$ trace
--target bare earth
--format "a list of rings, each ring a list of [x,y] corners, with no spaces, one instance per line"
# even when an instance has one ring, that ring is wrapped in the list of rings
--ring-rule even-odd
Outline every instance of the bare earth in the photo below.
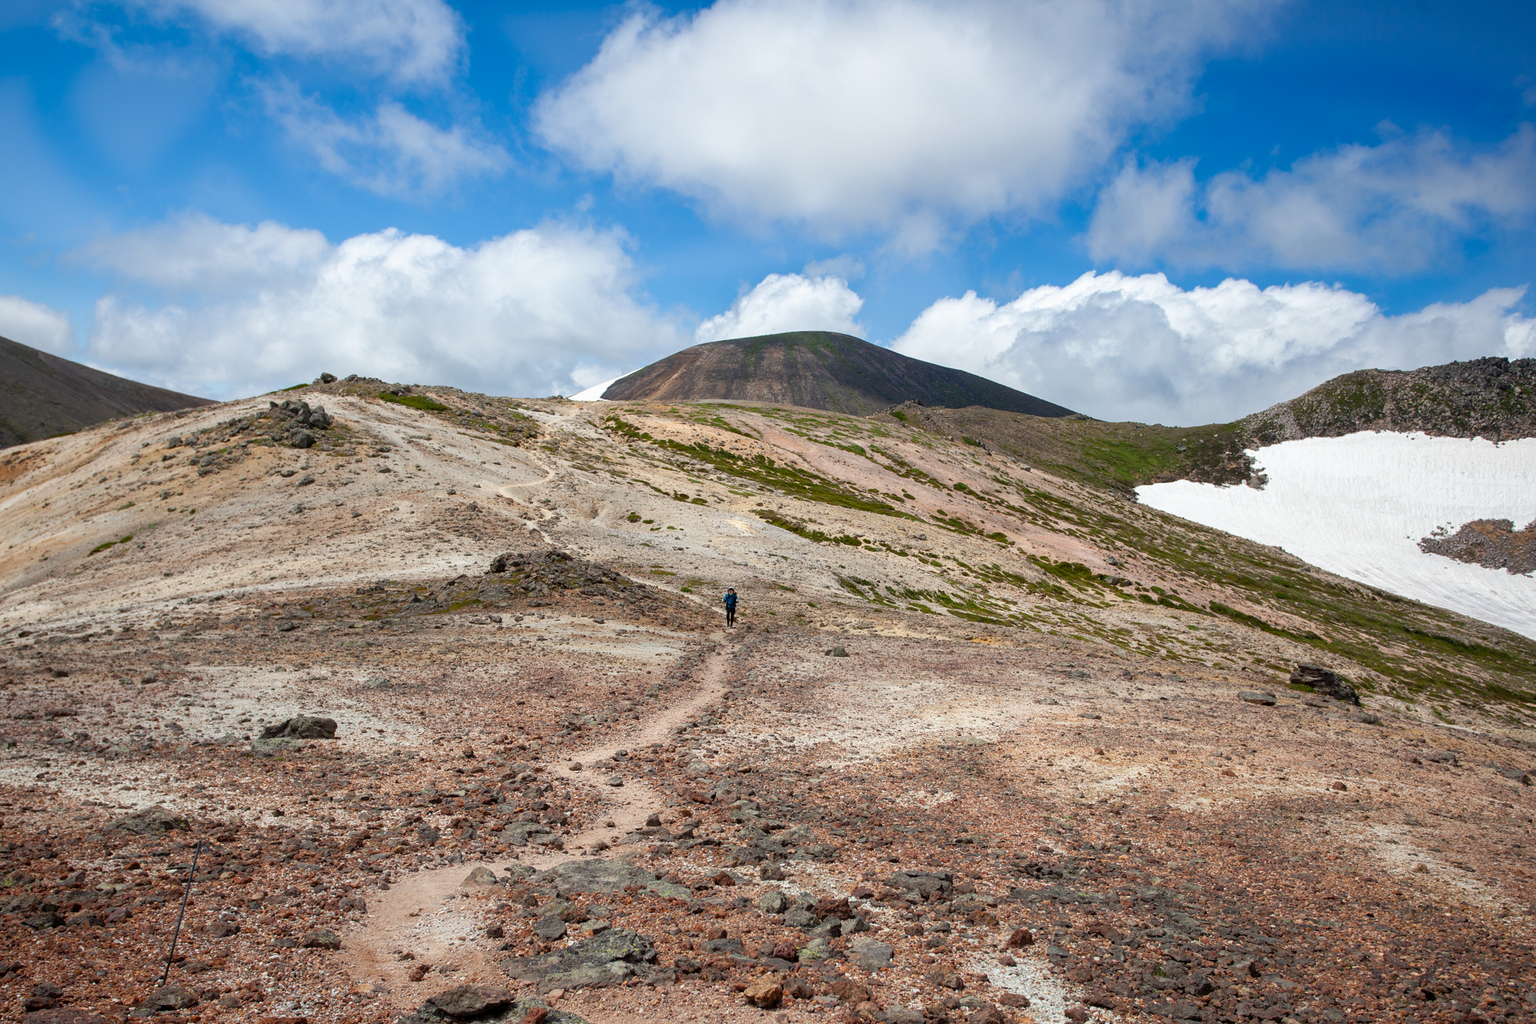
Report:
[[[1003,479],[1037,502],[1119,502],[985,450],[902,435],[862,441],[783,412],[518,402],[539,433],[515,447],[444,415],[311,388],[338,421],[314,449],[213,439],[222,423],[267,411],[268,398],[135,419],[6,451],[0,458],[0,1007],[37,1024],[153,1015],[165,1021],[394,1021],[458,984],[500,989],[590,1021],[1525,1021],[1536,1019],[1531,727],[1521,708],[1433,707],[1366,686],[1362,708],[1286,687],[1288,670],[1317,652],[1284,636],[1183,608],[1223,594],[1150,556],[1042,516],[1007,515],[986,494]],[[630,928],[651,942],[655,957],[615,985],[565,990],[510,975],[503,963]],[[814,499],[690,461],[658,437],[765,457],[893,504],[898,516]],[[657,883],[569,895],[538,871],[591,860],[628,861]],[[196,843],[202,843],[171,978],[191,1005],[152,1011]],[[336,737],[262,745],[260,730],[302,714],[334,719]],[[786,990],[772,1009],[750,1006],[742,992],[764,975]],[[776,893],[820,907],[800,924],[762,900]],[[1049,568],[1061,562],[1122,581],[1085,588]],[[727,585],[743,595],[738,628],[726,630],[717,600]],[[1186,529],[1150,510],[1116,506],[1150,531]],[[650,434],[648,443],[603,423],[613,413]],[[889,965],[868,962],[869,940],[889,946]],[[969,482],[970,490],[924,486],[922,476]],[[531,556],[489,574],[504,551]],[[556,911],[567,935],[539,937]],[[1370,666],[1332,665],[1365,684]],[[865,931],[835,934],[844,911]],[[483,865],[495,883],[463,885]]]

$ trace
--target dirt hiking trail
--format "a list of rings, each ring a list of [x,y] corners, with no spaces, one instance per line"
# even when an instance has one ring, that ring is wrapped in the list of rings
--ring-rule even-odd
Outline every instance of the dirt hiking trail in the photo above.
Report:
[[[495,955],[473,915],[478,901],[459,902],[462,894],[475,891],[461,886],[475,865],[463,863],[411,872],[386,889],[369,894],[366,924],[344,936],[343,959],[357,986],[377,985],[389,991],[383,997],[393,1009],[406,1012],[444,984],[507,984]],[[596,793],[605,806],[594,815],[594,824],[568,838],[563,850],[524,851],[513,862],[540,870],[583,857],[616,858],[620,854],[608,842],[644,826],[649,815],[662,813],[666,799],[648,782],[626,778],[621,787],[606,784],[621,768],[593,769],[595,762],[611,762],[617,752],[667,741],[671,734],[722,696],[729,651],[716,650],[707,657],[699,671],[697,689],[683,701],[672,703],[632,729],[595,746],[584,748],[548,767],[564,783]],[[437,985],[416,988],[409,979],[413,968],[427,966]],[[724,636],[712,633],[710,642],[717,645]],[[400,959],[408,951],[415,959]]]

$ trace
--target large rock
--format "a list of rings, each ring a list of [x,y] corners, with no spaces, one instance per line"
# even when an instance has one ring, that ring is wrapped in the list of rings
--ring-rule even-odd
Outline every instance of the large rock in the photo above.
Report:
[[[502,962],[502,968],[514,979],[536,982],[537,992],[543,993],[558,989],[594,988],[621,984],[628,978],[648,973],[647,965],[655,961],[657,954],[649,938],[631,929],[614,929],[543,955],[510,958]]]
[[[451,996],[457,989],[434,996],[409,1015],[399,1018],[396,1024],[452,1024],[457,1021],[472,1020],[485,1024],[523,1024],[530,1021],[537,1021],[541,1024],[588,1024],[587,1020],[577,1014],[549,1009],[544,1001],[536,997],[527,997],[504,1003],[500,1001],[502,990],[469,986],[460,986],[471,991],[460,998]],[[481,1000],[485,1002],[484,1008],[475,1016],[455,1016],[441,1008],[436,1001],[443,998],[452,1007],[464,1012]]]
[[[73,1007],[59,1007],[25,1013],[21,1018],[22,1024],[109,1024],[107,1018]]]
[[[334,739],[337,729],[337,722],[330,718],[314,716],[296,716],[276,725],[263,728],[261,739],[287,738],[292,739]]]
[[[1357,693],[1353,687],[1333,670],[1315,664],[1299,663],[1297,669],[1289,676],[1289,682],[1293,685],[1309,686],[1316,692],[1360,707],[1360,701]]]
[[[658,895],[683,899],[690,899],[693,895],[687,887],[661,881],[651,874],[624,860],[606,861],[593,859],[568,861],[534,876],[534,883],[552,887],[563,896],[587,893],[610,893],[619,892],[632,885],[638,885]]]
[[[749,1004],[764,1009],[772,1009],[777,1007],[781,1001],[783,996],[782,986],[770,976],[764,976],[756,979],[748,985],[743,994],[745,1001]]]
[[[948,872],[930,873],[897,871],[886,880],[892,887],[914,891],[923,896],[930,898],[936,895],[945,895],[953,890],[953,875]]]
[[[889,967],[893,958],[893,946],[864,936],[852,940],[848,950],[848,958],[858,966],[869,971],[873,971]]]
[[[498,880],[493,870],[483,865],[475,867],[460,883],[460,887],[477,888],[491,887],[498,884]]]
[[[111,824],[112,828],[138,835],[151,835],[163,833],[172,830],[188,830],[190,826],[188,820],[161,806],[157,805],[114,820]]]
[[[146,1005],[158,1011],[174,1011],[188,1009],[196,1006],[200,1002],[196,993],[184,986],[173,982],[154,991],[146,1001]]]
[[[457,1020],[469,1020],[485,1016],[494,1011],[502,1009],[514,1001],[511,993],[504,989],[465,984],[439,993],[427,1001],[439,1010]]]

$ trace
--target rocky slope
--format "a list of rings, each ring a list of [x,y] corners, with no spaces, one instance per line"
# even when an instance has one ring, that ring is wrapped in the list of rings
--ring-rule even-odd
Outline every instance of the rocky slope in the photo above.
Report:
[[[441,389],[340,381],[267,398],[117,422],[0,454],[0,991],[6,1006],[85,1024],[156,1012],[161,1020],[306,1018],[313,1024],[394,1020],[1010,1022],[1228,1020],[1522,1021],[1536,1012],[1531,877],[1534,643],[1482,624],[1329,576],[1286,556],[1130,503],[1072,436],[1055,440],[1061,471],[1029,463],[952,421],[684,403],[516,401]],[[1291,684],[1299,662],[1335,670],[1359,693],[1360,707]],[[199,857],[170,986],[158,982],[194,852]],[[299,715],[336,722],[333,739],[282,735]],[[742,594],[740,626],[724,630],[716,602],[726,585]],[[323,405],[329,421],[303,448],[299,418]]]
[[[926,406],[957,408],[976,406],[1049,417],[1072,416],[1072,411],[972,374],[914,359],[850,336],[829,332],[797,332],[698,344],[618,379],[602,396],[610,400],[689,401],[716,400],[772,403],[864,416],[911,400]]]
[[[166,390],[108,374],[0,337],[0,448],[71,432],[116,417],[210,405],[208,400]]]
[[[1437,436],[1482,437],[1492,441],[1536,436],[1536,359],[1484,358],[1405,371],[1361,370],[1332,379],[1302,395],[1245,418],[1241,425],[1253,447],[1308,437],[1334,437],[1365,430],[1418,431]]]

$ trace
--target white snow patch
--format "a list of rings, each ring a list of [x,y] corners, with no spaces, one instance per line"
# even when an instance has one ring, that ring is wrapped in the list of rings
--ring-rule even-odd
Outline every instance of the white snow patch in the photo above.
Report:
[[[1419,433],[1362,432],[1335,438],[1313,438],[1281,443],[1251,452],[1270,480],[1263,490],[1179,481],[1136,488],[1140,500],[1150,507],[1265,544],[1277,546],[1320,568],[1400,595],[1459,612],[1536,638],[1536,579],[1419,551],[1418,541],[1439,529],[1453,532],[1467,522],[1480,519],[1510,519],[1518,529],[1536,519],[1536,438],[1504,442],[1427,436]]]
[[[601,397],[607,389],[619,380],[626,374],[595,385],[569,397],[573,401],[590,402],[607,401]]]

